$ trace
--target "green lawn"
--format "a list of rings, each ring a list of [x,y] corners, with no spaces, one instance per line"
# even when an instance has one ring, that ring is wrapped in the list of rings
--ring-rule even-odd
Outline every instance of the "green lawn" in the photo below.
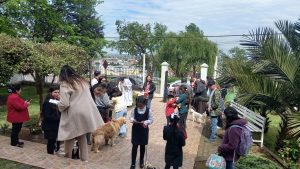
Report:
[[[21,97],[26,100],[31,99],[32,99],[31,106],[30,104],[29,109],[30,117],[36,118],[39,115],[40,111],[38,95],[37,94],[34,86],[22,86],[22,90]],[[6,105],[2,106],[0,106],[0,125],[6,123],[7,123],[6,118],[7,112]],[[7,90],[7,88],[2,88],[4,87],[0,88],[0,96],[5,97],[8,95]],[[45,96],[47,92],[47,88],[45,88],[44,91],[45,94],[43,95]]]
[[[0,159],[0,163],[1,169],[41,169],[38,167],[32,166],[16,162],[8,160],[2,159]]]
[[[269,125],[269,129],[267,133],[265,135],[264,141],[264,145],[274,152],[275,152],[275,147],[277,139],[278,132],[280,121],[281,123],[281,119],[278,115],[274,115],[270,114],[268,116],[271,121]]]

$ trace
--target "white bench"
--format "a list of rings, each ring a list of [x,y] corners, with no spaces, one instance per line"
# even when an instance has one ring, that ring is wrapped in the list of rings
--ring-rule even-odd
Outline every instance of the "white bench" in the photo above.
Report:
[[[239,113],[239,117],[240,117],[247,120],[248,122],[246,126],[251,132],[256,132],[261,133],[261,137],[260,140],[254,140],[253,138],[253,142],[257,142],[260,143],[260,147],[263,147],[264,132],[265,126],[265,117],[261,116],[260,114],[256,113],[249,109],[235,102],[231,102],[231,104],[230,106],[236,109]]]

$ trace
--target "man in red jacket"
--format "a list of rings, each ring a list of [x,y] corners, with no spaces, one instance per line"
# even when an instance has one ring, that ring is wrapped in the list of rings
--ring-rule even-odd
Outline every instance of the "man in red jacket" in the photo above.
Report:
[[[23,147],[24,143],[25,142],[19,142],[19,138],[18,137],[19,133],[21,130],[23,122],[25,122],[29,120],[29,116],[28,107],[30,104],[31,100],[27,101],[24,101],[20,96],[21,90],[21,86],[18,84],[14,84],[16,85],[11,85],[8,90],[9,94],[7,101],[7,107],[8,111],[7,116],[7,121],[11,123],[12,123],[11,142],[11,146]]]

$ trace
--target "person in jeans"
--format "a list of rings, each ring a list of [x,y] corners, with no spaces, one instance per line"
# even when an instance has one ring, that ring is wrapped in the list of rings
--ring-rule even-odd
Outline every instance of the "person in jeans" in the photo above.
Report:
[[[103,120],[94,102],[90,93],[90,86],[88,82],[75,71],[72,67],[66,65],[61,68],[59,77],[60,85],[60,99],[58,103],[58,107],[61,114],[58,133],[58,141],[65,141],[65,149],[66,157],[72,158],[72,152],[75,140],[76,138],[78,141],[80,155],[80,159],[86,163],[88,159],[88,147],[86,137],[85,138],[86,133],[93,132],[100,126],[104,124]]]
[[[208,86],[211,92],[210,91],[210,95],[208,103],[208,109],[210,117],[210,136],[208,142],[213,142],[216,140],[217,134],[217,130],[218,116],[220,116],[222,112],[221,111],[221,104],[220,106],[221,100],[221,93],[217,86],[216,85],[214,81],[210,81],[212,82],[208,83]]]
[[[181,85],[179,88],[179,96],[177,100],[176,101],[177,106],[178,104],[179,114],[179,118],[180,116],[179,122],[179,124],[185,131],[186,127],[186,121],[188,113],[188,105],[185,103],[187,103],[187,99],[188,95],[186,89],[187,89],[185,85]]]
[[[28,107],[31,103],[31,99],[27,101],[23,100],[20,96],[21,92],[22,92],[20,84],[17,84],[9,86],[8,91],[10,93],[7,99],[7,111],[8,109],[7,116],[7,121],[11,123],[12,123],[11,141],[11,145],[14,146],[20,147],[22,148],[24,144],[24,142],[20,142],[18,137],[20,130],[21,132],[22,124],[27,121],[30,120],[29,116]]]
[[[151,109],[151,103],[154,95],[155,89],[156,91],[156,87],[155,85],[153,81],[152,83],[152,77],[151,75],[147,75],[146,78],[146,82],[144,83],[143,90],[144,97],[147,99],[147,108]]]
[[[49,93],[45,99],[42,108],[42,128],[44,132],[44,137],[48,140],[47,145],[47,153],[50,154],[54,154],[54,151],[58,151],[59,149],[60,143],[57,139],[59,125],[61,113],[60,113],[56,104],[50,101],[55,100],[59,100],[59,86],[51,86],[49,89]]]
[[[121,117],[125,117],[126,119],[127,113],[127,106],[125,102],[124,101],[124,97],[122,97],[122,92],[119,90],[112,94],[112,101],[114,105],[115,119],[117,119]],[[124,137],[126,136],[127,130],[126,124],[124,124],[120,127],[119,136]]]

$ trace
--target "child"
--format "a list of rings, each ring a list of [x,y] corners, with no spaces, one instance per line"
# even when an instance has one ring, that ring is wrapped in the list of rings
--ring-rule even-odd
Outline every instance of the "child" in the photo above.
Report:
[[[48,140],[47,145],[47,153],[50,154],[54,154],[54,150],[57,151],[59,150],[59,143],[57,140],[59,125],[61,113],[60,113],[56,104],[51,102],[50,100],[59,100],[60,94],[59,90],[59,86],[51,86],[49,89],[49,93],[45,99],[42,109],[42,115],[43,119],[42,124],[42,128],[44,132],[44,137]]]
[[[153,122],[153,115],[151,111],[147,106],[146,108],[147,100],[143,97],[145,96],[138,96],[136,100],[136,108],[132,111],[131,115],[131,119],[130,119],[133,124],[132,127],[132,140],[131,138],[132,146],[132,158],[131,165],[130,169],[135,169],[136,158],[137,154],[137,149],[139,145],[140,147],[140,168],[144,168],[144,161],[145,147],[148,143],[148,138],[149,130],[148,125],[152,124]]]
[[[127,106],[124,100],[124,96],[123,98],[122,93],[120,90],[118,90],[112,94],[112,101],[114,105],[115,119],[118,119],[120,117],[125,117],[126,119],[127,113]],[[120,128],[119,136],[124,137],[126,136],[127,129],[126,124],[123,124]]]
[[[166,109],[165,112],[167,120],[167,125],[169,125],[170,121],[170,117],[172,113],[174,113],[176,106],[175,102],[176,102],[177,99],[173,97],[175,96],[171,95],[168,95],[168,99],[169,99],[166,105]]]
[[[109,116],[109,109],[113,108],[113,105],[111,104],[110,103],[109,97],[107,93],[107,84],[105,83],[99,83],[95,85],[94,85],[93,89],[95,97],[95,102],[98,109],[102,117],[104,122],[106,123],[111,120]]]
[[[165,169],[170,169],[171,166],[173,166],[173,169],[177,169],[182,166],[183,156],[183,152],[182,148],[185,144],[186,135],[184,131],[181,127],[177,125],[179,119],[178,115],[177,115],[173,113],[170,118],[170,124],[164,127],[163,134],[163,139],[167,141],[165,151],[165,162],[166,164]]]

